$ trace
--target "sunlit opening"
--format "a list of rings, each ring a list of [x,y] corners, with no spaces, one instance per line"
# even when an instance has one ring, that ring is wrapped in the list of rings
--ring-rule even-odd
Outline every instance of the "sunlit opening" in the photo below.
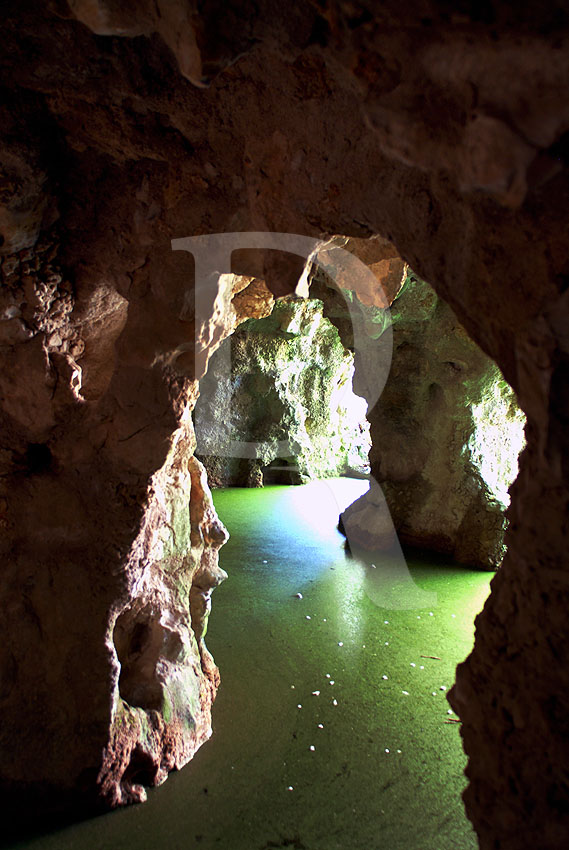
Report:
[[[472,405],[472,413],[475,429],[468,443],[467,450],[474,465],[493,496],[506,508],[510,502],[508,489],[518,474],[518,456],[526,444],[524,432],[526,417],[517,405],[514,392],[498,373],[496,379],[487,385],[480,401]]]

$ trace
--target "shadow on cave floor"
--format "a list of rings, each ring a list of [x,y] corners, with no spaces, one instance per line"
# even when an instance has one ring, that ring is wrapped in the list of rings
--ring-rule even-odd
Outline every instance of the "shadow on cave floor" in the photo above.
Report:
[[[346,556],[343,537],[336,529],[338,511],[366,490],[364,481],[334,479],[301,486],[215,491],[214,504],[232,536],[221,553],[221,563],[230,578],[216,591],[207,642],[222,671],[222,683],[214,709],[214,735],[185,770],[171,776],[166,785],[149,793],[148,803],[2,846],[55,850],[214,850],[267,850],[278,847],[305,850],[474,850],[478,843],[462,808],[464,757],[457,722],[452,722],[444,692],[453,684],[455,665],[469,653],[473,638],[473,622],[488,593],[491,575],[407,554],[410,571],[417,585],[437,593],[437,604],[430,609],[386,610],[373,603],[366,591],[372,560]]]

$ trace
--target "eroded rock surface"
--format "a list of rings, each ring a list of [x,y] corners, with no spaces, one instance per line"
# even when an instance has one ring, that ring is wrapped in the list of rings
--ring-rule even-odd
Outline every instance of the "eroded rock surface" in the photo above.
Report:
[[[373,480],[380,485],[401,543],[449,554],[459,562],[487,569],[499,567],[504,555],[505,508],[508,501],[507,490],[517,474],[517,457],[523,445],[524,418],[510,389],[495,364],[470,339],[451,310],[428,285],[409,272],[406,283],[390,307],[393,332],[393,354],[389,378],[379,400],[370,413],[372,444],[370,458]],[[370,491],[345,511],[341,517],[349,540],[372,550],[389,545],[391,537],[381,514],[382,495],[373,482]]]
[[[200,396],[195,411],[197,450],[207,469],[210,482],[216,486],[262,486],[263,482],[295,482],[366,469],[370,430],[364,417],[365,404],[362,399],[358,415],[348,405],[352,398],[351,385],[354,357],[342,346],[336,328],[322,315],[322,303],[314,299],[278,300],[269,318],[244,322],[211,358],[207,375],[200,383]]]

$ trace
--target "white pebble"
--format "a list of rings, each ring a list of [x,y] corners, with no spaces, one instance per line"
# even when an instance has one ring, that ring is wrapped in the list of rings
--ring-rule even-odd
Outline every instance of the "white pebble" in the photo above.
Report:
[[[397,749],[397,753],[400,754],[403,752],[399,749]]]
[[[448,709],[447,712],[447,714],[452,715],[453,713],[454,712],[450,709]]]
[[[440,686],[440,690],[442,691],[446,691],[446,686],[442,685],[444,686]]]
[[[452,618],[456,618],[456,615],[454,614],[451,615]]]
[[[299,592],[298,591],[295,595],[295,597],[299,599],[303,599],[303,594]]]
[[[320,696],[318,695],[320,695],[320,691],[318,690],[314,691],[313,690],[312,695]]]
[[[334,685],[335,684],[335,680],[330,680],[329,683],[330,685]]]
[[[435,696],[437,695],[436,692],[432,692],[432,695]]]
[[[291,689],[295,689],[295,685],[293,684],[289,687],[291,687]]]
[[[376,567],[376,565],[372,563],[373,564],[370,564],[371,567],[375,569]]]
[[[384,624],[389,624],[389,621],[385,620],[387,621],[384,621]]]
[[[294,786],[289,786],[288,785],[287,790],[290,791],[294,790],[293,787]]]
[[[326,673],[326,678],[330,678],[330,674],[328,673]]]
[[[327,622],[327,619],[325,618],[324,617],[323,622]]]
[[[306,619],[309,620],[311,620],[311,616],[310,615],[306,615]]]
[[[268,562],[267,560],[263,560],[263,564],[267,564]]]
[[[405,690],[402,690],[402,694],[407,695],[409,695],[409,692]]]
[[[309,746],[310,751],[315,751],[315,747],[314,745],[310,745],[310,748]]]
[[[414,668],[415,666],[416,668],[416,664],[412,662],[411,661],[410,666]]]
[[[391,751],[387,748],[385,748],[385,753],[389,754],[390,752]]]
[[[318,726],[318,728],[323,729],[324,727],[322,723],[319,723]]]
[[[388,680],[388,676],[387,675],[383,675],[382,678],[384,680]]]
[[[302,707],[301,703],[300,705],[299,703],[297,706],[298,709],[301,709]]]
[[[417,614],[417,619],[421,619],[422,618],[418,615]]]
[[[426,669],[424,667],[424,665],[420,665],[420,669],[422,670]]]
[[[338,703],[336,699],[335,698],[332,702],[333,705],[336,706],[338,705]]]
[[[434,616],[433,612],[429,612],[429,616]]]
[[[342,641],[340,641],[339,643],[338,641],[338,646],[341,647],[344,645]]]

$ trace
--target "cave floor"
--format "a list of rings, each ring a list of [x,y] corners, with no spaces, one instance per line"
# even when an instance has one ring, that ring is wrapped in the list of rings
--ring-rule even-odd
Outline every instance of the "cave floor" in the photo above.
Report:
[[[381,563],[369,555],[348,557],[336,525],[338,512],[367,488],[367,481],[335,479],[302,486],[218,491],[213,495],[218,512],[232,534],[219,559],[230,578],[215,592],[207,642],[221,670],[222,683],[214,709],[214,735],[185,770],[173,775],[163,787],[150,791],[148,803],[23,839],[9,846],[49,850],[194,850],[268,850],[275,847],[314,850],[469,850],[478,846],[460,800],[465,762],[457,722],[452,722],[444,692],[453,684],[455,666],[472,648],[474,618],[488,594],[491,575],[408,554],[407,562],[416,585],[438,595],[428,608],[404,610],[379,607],[373,588]]]

